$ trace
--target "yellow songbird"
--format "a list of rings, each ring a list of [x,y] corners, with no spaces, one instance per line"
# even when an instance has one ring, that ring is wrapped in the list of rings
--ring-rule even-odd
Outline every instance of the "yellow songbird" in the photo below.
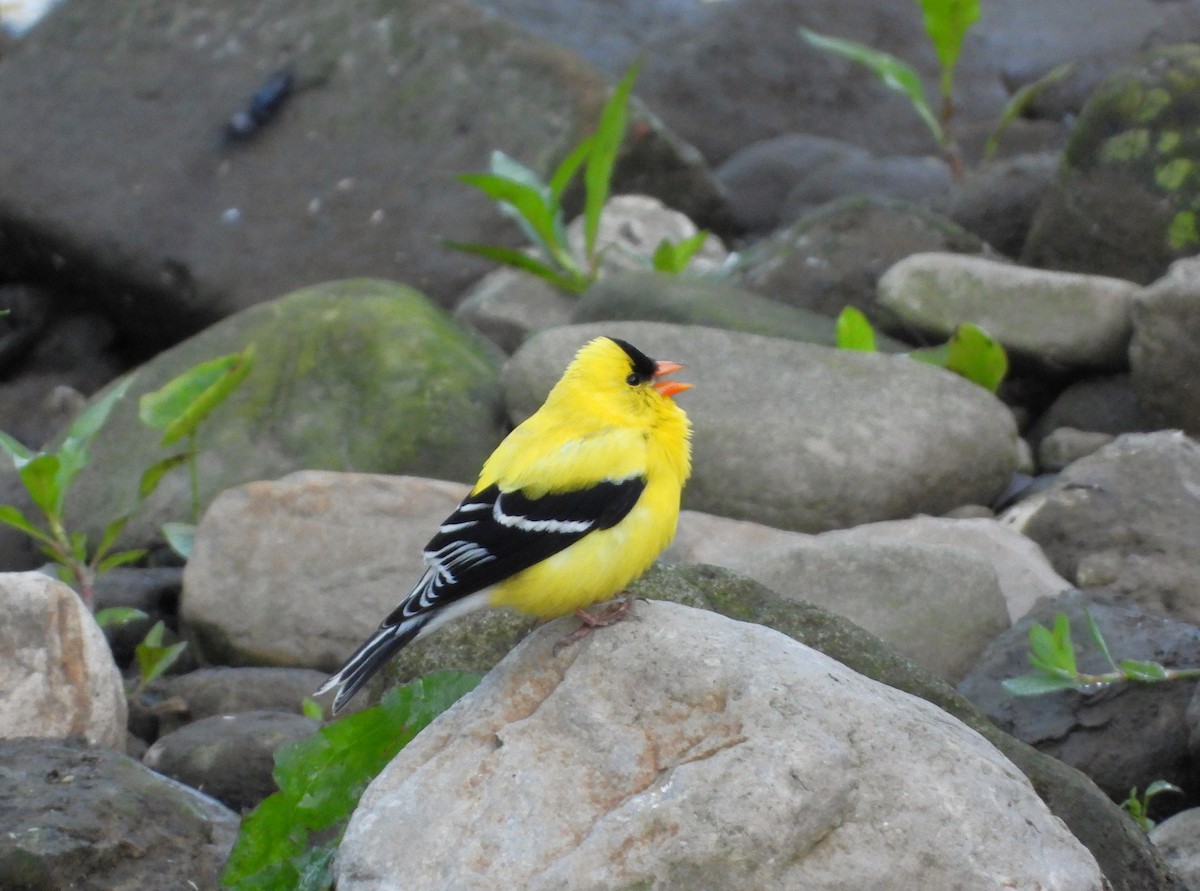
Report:
[[[448,621],[480,607],[506,607],[547,619],[576,611],[586,628],[610,623],[623,615],[627,605],[615,605],[598,617],[586,612],[586,606],[611,598],[642,574],[671,541],[677,525],[682,487],[690,474],[690,422],[672,398],[691,385],[662,379],[683,366],[671,361],[654,361],[622,339],[600,337],[581,348],[540,409],[510,433],[485,462],[475,487],[440,527],[423,552],[426,573],[381,626],[318,691],[318,695],[336,689],[335,713],[399,650]]]

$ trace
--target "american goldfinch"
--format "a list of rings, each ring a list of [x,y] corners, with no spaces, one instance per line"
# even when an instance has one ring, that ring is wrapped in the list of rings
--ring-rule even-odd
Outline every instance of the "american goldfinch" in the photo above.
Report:
[[[643,573],[675,536],[682,488],[690,473],[690,422],[672,398],[692,385],[662,378],[684,367],[672,361],[654,361],[622,339],[600,337],[581,348],[540,409],[511,432],[485,462],[474,488],[440,527],[423,552],[426,571],[410,593],[316,694],[338,689],[332,708],[335,714],[396,652],[447,622],[483,606],[506,607],[546,619],[576,611],[588,626],[610,623],[587,613],[585,607],[612,597]]]

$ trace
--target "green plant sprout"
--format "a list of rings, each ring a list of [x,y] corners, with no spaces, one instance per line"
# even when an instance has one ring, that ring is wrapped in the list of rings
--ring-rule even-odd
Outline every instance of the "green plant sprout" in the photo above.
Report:
[[[681,275],[695,254],[704,246],[709,234],[706,230],[701,230],[692,236],[675,243],[663,238],[649,261],[649,266],[655,271],[673,275]]]
[[[301,702],[301,712],[306,717],[321,721],[325,721],[325,715],[323,707],[313,698],[309,696],[305,696]]]
[[[135,658],[139,671],[138,679],[129,695],[136,698],[142,693],[149,684],[160,677],[175,663],[186,648],[187,642],[181,641],[165,646],[162,641],[165,628],[164,622],[160,620],[149,631],[135,649]]]
[[[90,608],[96,577],[113,567],[136,561],[144,555],[144,550],[129,550],[109,553],[129,519],[129,514],[109,522],[94,550],[90,550],[85,532],[70,532],[65,525],[65,509],[67,496],[78,475],[88,463],[90,445],[118,401],[124,397],[134,378],[128,376],[73,420],[58,450],[33,452],[8,434],[0,432],[0,448],[12,459],[22,485],[45,520],[43,526],[36,525],[15,505],[0,505],[0,521],[28,535],[57,566],[61,579],[75,589]]]
[[[189,470],[192,523],[198,522],[201,508],[197,462],[197,433],[200,425],[238,386],[252,370],[256,356],[255,344],[250,344],[242,352],[218,357],[191,367],[156,391],[145,394],[139,399],[139,418],[150,428],[162,431],[161,445],[169,446],[186,437],[187,443],[184,451],[156,463],[143,476],[143,489],[152,489],[165,474],[185,462]]]
[[[1123,682],[1155,683],[1168,681],[1200,679],[1200,668],[1170,669],[1155,661],[1141,660],[1115,660],[1090,611],[1085,609],[1090,637],[1110,668],[1107,672],[1095,674],[1081,672],[1077,667],[1069,617],[1064,613],[1058,613],[1052,630],[1036,622],[1030,629],[1028,659],[1034,669],[1032,673],[1003,681],[1002,685],[1011,694],[1019,696],[1034,696],[1069,690],[1092,692],[1100,688]]]
[[[928,101],[918,73],[911,65],[890,54],[853,41],[822,35],[805,28],[800,29],[801,36],[812,46],[842,56],[868,68],[888,87],[906,96],[941,148],[956,178],[962,178],[963,166],[951,125],[955,114],[953,97],[954,87],[954,72],[966,34],[980,16],[979,0],[918,0],[923,14],[924,29],[934,48],[940,69],[939,85],[940,101],[939,112],[935,114]]]
[[[378,705],[325,726],[314,735],[276,751],[274,777],[279,789],[245,818],[222,877],[222,885],[234,891],[257,889],[298,889],[322,891],[331,887],[333,858],[345,826],[366,786],[422,728],[478,684],[481,675],[443,670],[390,690]],[[310,835],[320,833],[321,843],[310,843]]]
[[[126,683],[126,696],[133,699],[141,695],[149,684],[160,677],[177,661],[187,646],[186,640],[164,646],[162,642],[165,626],[160,620],[147,633],[135,649],[135,658],[138,668],[138,680]],[[148,618],[148,613],[133,607],[111,607],[97,611],[94,618],[100,628],[116,627],[135,620]]]
[[[90,608],[96,578],[110,569],[136,561],[146,554],[143,548],[109,553],[132,515],[132,511],[107,524],[94,550],[89,549],[86,533],[67,530],[64,511],[70,489],[88,463],[90,445],[134,380],[132,376],[125,378],[87,408],[71,424],[56,451],[33,451],[6,433],[0,432],[0,447],[11,459],[23,486],[45,521],[40,527],[14,505],[0,505],[0,521],[28,535],[57,566],[60,578],[75,589]],[[186,461],[191,469],[193,518],[199,514],[195,435],[199,425],[248,374],[255,356],[252,344],[241,353],[217,358],[193,367],[156,392],[142,397],[139,414],[148,425],[164,431],[162,442],[168,445],[185,436],[190,440],[186,451],[154,464],[144,472],[139,482],[138,507],[153,493],[167,472]],[[172,543],[186,541],[189,527],[164,532]]]
[[[100,628],[116,627],[135,620],[148,618],[148,614],[136,607],[110,607],[96,611],[94,617],[97,624]]]
[[[1120,804],[1121,808],[1127,812],[1143,831],[1148,833],[1157,823],[1148,816],[1149,807],[1153,798],[1160,794],[1167,792],[1182,794],[1183,790],[1179,787],[1164,780],[1158,780],[1150,784],[1146,789],[1144,794],[1139,797],[1137,786],[1132,787],[1128,797]]]
[[[944,368],[961,376],[995,393],[1006,376],[1008,369],[1008,359],[1004,348],[981,328],[971,323],[961,323],[947,342],[937,346],[917,348],[908,354],[911,359]],[[842,349],[872,352],[876,350],[874,330],[864,314],[855,307],[847,306],[838,316],[835,330],[837,348]]]
[[[514,219],[533,246],[533,253],[507,246],[447,241],[449,247],[531,273],[564,291],[578,295],[599,278],[602,253],[597,247],[601,214],[610,194],[613,171],[626,128],[630,94],[639,69],[637,63],[619,80],[602,112],[596,131],[571,150],[546,182],[531,169],[500,151],[492,152],[488,174],[462,174],[457,178],[495,200],[502,214]],[[582,169],[584,185],[584,239],[582,259],[576,256],[567,238],[563,202],[564,196]],[[646,264],[657,271],[678,273],[701,247],[708,233],[700,233],[675,245],[663,241]]]
[[[1019,88],[1005,105],[995,127],[986,140],[983,153],[983,161],[991,160],[998,150],[1000,138],[1011,123],[1021,115],[1034,99],[1051,86],[1066,77],[1075,67],[1075,61],[1069,61],[1056,67],[1040,78]]]
[[[855,351],[873,352],[877,351],[876,336],[873,327],[863,312],[852,306],[846,306],[837,318],[835,329],[836,344],[839,349]]]
[[[933,46],[939,65],[939,107],[936,113],[928,100],[919,75],[914,67],[893,55],[854,41],[823,35],[805,28],[800,29],[801,37],[811,46],[846,58],[867,68],[885,85],[907,97],[914,110],[925,123],[942,152],[956,180],[963,178],[964,168],[953,127],[956,110],[954,103],[954,72],[967,33],[980,17],[980,0],[916,0],[921,8],[925,32]],[[1006,104],[985,146],[984,159],[990,159],[997,149],[1000,136],[1012,121],[1021,114],[1034,98],[1049,86],[1064,77],[1073,66],[1068,63],[1056,68],[1038,80],[1018,90]]]

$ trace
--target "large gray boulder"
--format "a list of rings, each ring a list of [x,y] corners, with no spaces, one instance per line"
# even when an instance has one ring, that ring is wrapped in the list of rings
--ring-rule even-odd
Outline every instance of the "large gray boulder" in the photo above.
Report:
[[[6,56],[0,78],[0,224],[8,237],[0,264],[79,285],[117,319],[127,335],[159,348],[194,333],[214,320],[280,293],[320,281],[369,274],[408,282],[447,306],[488,264],[445,247],[442,239],[517,244],[519,232],[485,197],[455,179],[456,174],[486,169],[490,152],[499,148],[545,174],[593,127],[608,93],[605,79],[579,58],[457,0],[350,0],[332,5],[272,0],[248,12],[240,3],[76,0],[60,4]],[[625,147],[628,163],[619,173],[709,226],[721,213],[718,192],[695,152],[648,119]],[[223,139],[225,125],[277,71],[295,77],[289,101],[253,138],[231,145]]]
[[[338,887],[346,891],[397,889],[612,889],[636,887],[708,889],[841,889],[851,875],[857,888],[1013,888],[1101,891],[1106,884],[1093,857],[1050,812],[1020,772],[982,737],[928,703],[875,682],[775,631],[676,605],[638,604],[638,621],[626,621],[554,655],[555,643],[571,625],[556,621],[526,640],[477,688],[411,742],[369,787],[349,824],[338,855]]]
[[[818,650],[866,676],[936,704],[984,736],[1022,770],[1051,809],[1093,853],[1115,891],[1183,891],[1184,887],[1166,868],[1142,832],[1097,786],[1080,772],[998,730],[981,712],[945,682],[883,644],[878,638],[841,617],[800,600],[786,599],[757,583],[726,570],[708,566],[668,567],[659,564],[631,589],[635,595],[663,599],[713,610],[737,620],[761,623]]]
[[[1015,464],[1016,429],[1010,412],[989,392],[953,374],[901,357],[845,351],[777,338],[692,326],[626,322],[606,322],[555,328],[532,337],[505,365],[504,380],[510,412],[519,421],[536,409],[581,344],[598,335],[620,336],[655,358],[673,359],[689,366],[680,378],[697,386],[677,399],[694,423],[693,476],[684,493],[684,503],[692,509],[812,533],[922,512],[940,514],[965,503],[987,503],[1005,487]]]

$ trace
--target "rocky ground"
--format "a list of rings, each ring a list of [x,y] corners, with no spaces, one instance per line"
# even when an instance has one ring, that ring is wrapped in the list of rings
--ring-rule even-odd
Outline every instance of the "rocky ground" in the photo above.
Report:
[[[240,4],[64,0],[33,30],[0,40],[0,307],[0,428],[33,449],[52,443],[90,397],[126,370],[137,372],[69,495],[69,524],[96,536],[115,515],[135,511],[121,542],[150,554],[101,578],[94,606],[138,605],[149,617],[102,633],[72,590],[36,571],[43,561],[24,535],[0,532],[0,888],[214,888],[242,816],[272,791],[273,752],[321,726],[300,705],[420,575],[420,550],[504,431],[534,410],[580,343],[606,333],[687,365],[695,464],[676,541],[637,588],[636,618],[553,655],[570,619],[530,633],[532,621],[501,614],[469,616],[405,651],[387,671],[392,682],[448,667],[491,672],[481,686],[407,747],[363,799],[339,855],[339,888],[838,888],[932,888],[1199,889],[1200,738],[1194,680],[1014,699],[999,682],[1026,672],[1029,627],[1069,615],[1084,671],[1107,668],[1085,632],[1089,611],[1116,658],[1200,666],[1200,274],[1193,81],[1200,68],[1200,16],[1192,4],[1107,0],[986,4],[957,71],[957,128],[966,168],[957,178],[905,101],[853,66],[806,46],[798,27],[852,37],[913,60],[932,86],[937,69],[914,7],[880,2],[381,2]],[[637,100],[602,238],[610,244],[601,280],[578,298],[446,248],[445,239],[521,245],[520,232],[453,174],[483,169],[497,147],[544,173],[589,129],[612,81],[640,56]],[[192,365],[256,344],[254,371],[200,431],[202,519],[186,566],[163,545],[160,527],[190,514],[187,474],[174,473],[143,503],[137,489],[144,468],[171,454],[138,419],[137,400]],[[903,354],[976,322],[1007,348],[1011,370],[998,394]],[[135,647],[156,620],[189,645],[170,675],[137,690]],[[686,276],[663,277],[628,260],[701,227],[714,233]],[[991,161],[980,150],[1006,99],[1063,61],[1077,64],[1007,128]],[[294,78],[289,100],[247,138],[230,139],[227,122],[280,70]],[[834,316],[857,306],[881,332],[876,354],[834,350]],[[1160,779],[1183,789],[1156,799],[1149,839],[1114,803]],[[10,467],[0,468],[0,503],[34,511]]]

